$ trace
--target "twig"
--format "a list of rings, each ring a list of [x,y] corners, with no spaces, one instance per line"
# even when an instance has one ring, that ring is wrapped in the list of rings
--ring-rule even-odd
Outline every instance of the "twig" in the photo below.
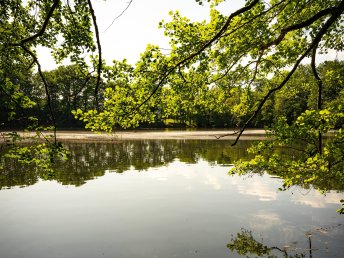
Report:
[[[215,135],[213,136],[217,139],[219,139],[224,137],[229,136],[235,135],[239,133],[239,131],[234,131],[233,133],[220,135],[219,136]]]
[[[115,21],[125,13],[130,6],[132,4],[133,0],[130,0],[128,3],[128,4],[124,10],[117,16],[115,17],[109,26],[105,29],[103,33],[104,33],[112,26]]]

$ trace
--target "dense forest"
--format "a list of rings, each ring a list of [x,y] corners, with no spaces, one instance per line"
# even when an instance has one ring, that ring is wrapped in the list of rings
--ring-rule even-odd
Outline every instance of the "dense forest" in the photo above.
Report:
[[[179,81],[172,85],[165,86],[154,98],[155,105],[149,108],[149,113],[152,119],[148,121],[140,121],[136,126],[155,128],[165,127],[228,128],[236,128],[249,118],[251,106],[255,103],[251,100],[257,99],[275,82],[281,80],[282,74],[271,78],[263,78],[257,80],[253,88],[244,88],[237,84],[228,85],[218,81],[210,85],[202,81],[203,85],[191,85],[186,81]],[[50,93],[50,104],[55,114],[56,126],[61,129],[83,128],[85,124],[74,118],[73,112],[86,112],[92,108],[94,80],[86,80],[86,71],[82,71],[78,66],[72,65],[68,66],[61,66],[54,70],[43,73],[48,85],[48,89]],[[310,65],[301,65],[282,90],[272,95],[256,119],[250,126],[260,128],[269,127],[280,117],[285,117],[288,123],[293,123],[304,111],[317,108],[317,83],[313,76]],[[25,78],[18,78],[14,75],[12,79],[18,82],[18,90],[25,93],[25,97],[35,104],[24,110],[16,111],[16,107],[10,105],[12,96],[1,94],[1,103],[6,104],[1,106],[1,123],[5,129],[22,129],[28,127],[30,120],[26,119],[29,115],[37,118],[41,124],[47,124],[48,105],[43,85],[38,74],[32,74],[28,72]],[[119,113],[122,106],[128,105],[127,101],[131,98],[136,98],[137,91],[130,88],[130,84],[125,82],[128,71],[138,74],[133,67],[124,62],[116,62],[114,66],[103,68],[109,76],[101,82],[106,91],[100,90],[101,102],[104,97],[104,93],[115,92],[117,100],[112,107],[117,104]],[[344,62],[336,60],[321,63],[318,68],[320,77],[325,79],[323,83],[323,107],[330,107],[338,104],[339,99],[344,96]],[[119,121],[113,125],[114,130],[128,127]],[[343,123],[342,119],[337,122],[338,129]],[[118,74],[122,74],[123,78],[117,78]]]

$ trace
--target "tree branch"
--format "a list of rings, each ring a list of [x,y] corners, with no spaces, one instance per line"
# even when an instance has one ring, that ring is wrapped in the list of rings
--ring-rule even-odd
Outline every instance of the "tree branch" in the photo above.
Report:
[[[21,44],[21,48],[27,53],[31,56],[37,65],[39,74],[42,80],[44,85],[45,91],[47,98],[47,102],[50,114],[54,129],[54,142],[57,143],[56,132],[56,121],[52,107],[51,103],[51,99],[48,87],[48,84],[45,78],[41,69],[41,66],[35,54],[25,46]]]
[[[148,102],[151,98],[163,84],[164,82],[171,73],[177,68],[181,66],[200,54],[206,49],[212,45],[215,42],[222,36],[229,26],[233,18],[253,8],[259,1],[260,0],[253,0],[252,3],[236,11],[229,16],[226,22],[223,26],[216,34],[213,38],[212,38],[206,43],[197,51],[185,58],[178,62],[172,67],[167,71],[165,73],[151,93],[136,109],[140,109],[144,104]]]
[[[241,59],[242,58],[247,54],[245,53],[242,54],[235,60],[233,62],[225,71],[222,75],[217,78],[213,79],[209,84],[211,84],[221,80],[225,77],[227,76],[230,71]]]
[[[292,25],[282,29],[280,35],[274,40],[260,47],[261,50],[265,50],[270,47],[276,45],[277,45],[283,40],[287,33],[292,31],[296,30],[309,26],[319,19],[329,14],[333,14],[334,12],[337,8],[335,7],[332,7],[322,10],[307,20],[297,24]]]
[[[331,26],[340,16],[343,13],[344,9],[344,1],[340,1],[342,2],[336,7],[332,13],[331,17],[327,20],[320,30],[316,35],[312,42],[308,48],[301,56],[296,62],[293,68],[292,69],[281,83],[276,87],[270,90],[269,91],[260,102],[257,108],[241,129],[235,141],[232,145],[233,147],[237,143],[240,137],[244,131],[250,123],[258,114],[267,100],[270,96],[270,95],[276,91],[280,90],[289,80],[296,70],[301,62],[309,53],[316,45],[318,45],[322,38],[326,33]]]
[[[287,0],[283,0],[266,10],[256,15],[250,19],[246,22],[235,28],[227,33],[222,35],[221,37],[226,37],[230,35],[247,25],[254,21],[256,19],[266,14],[272,10],[276,7],[285,2]],[[284,5],[286,6],[291,1],[289,1]],[[285,7],[282,9],[283,10]]]
[[[112,26],[115,21],[125,13],[130,6],[132,4],[133,0],[130,0],[128,3],[128,4],[124,10],[117,16],[115,17],[111,23],[104,31],[105,32]]]
[[[39,32],[29,37],[22,40],[18,43],[10,44],[13,46],[22,46],[26,43],[30,41],[32,41],[39,37],[43,35],[49,23],[51,16],[52,18],[53,13],[58,6],[58,5],[60,2],[60,0],[54,0],[54,2],[49,11],[46,18],[45,19],[43,24],[42,27]]]
[[[102,51],[100,41],[99,32],[95,14],[91,1],[92,0],[87,0],[90,10],[93,21],[96,37],[98,49],[98,55],[97,80],[95,90],[95,104],[97,109],[99,104],[98,101],[98,94],[101,76],[102,62]]]
[[[318,44],[314,46],[312,53],[311,66],[313,74],[317,82],[318,88],[317,107],[317,108],[319,112],[322,108],[322,91],[323,83],[316,69],[315,58],[316,60],[316,53],[318,45]],[[318,134],[318,146],[317,144],[319,154],[321,155],[322,153],[322,134],[319,129]]]

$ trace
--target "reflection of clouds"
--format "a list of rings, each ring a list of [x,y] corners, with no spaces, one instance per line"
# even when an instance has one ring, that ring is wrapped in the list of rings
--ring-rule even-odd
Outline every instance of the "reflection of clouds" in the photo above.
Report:
[[[295,203],[301,205],[305,205],[310,206],[313,208],[324,208],[329,204],[339,204],[340,200],[344,198],[344,194],[343,193],[339,193],[332,191],[328,193],[326,193],[326,195],[322,194],[316,190],[312,189],[314,190],[309,191],[308,193],[304,194],[300,192],[294,192],[292,200]]]
[[[217,177],[216,177],[212,175],[206,175],[205,181],[203,182],[207,185],[210,185],[214,190],[218,190],[222,189],[222,187]]]
[[[250,227],[255,230],[262,231],[264,231],[269,229],[275,226],[279,226],[286,223],[279,217],[279,215],[277,213],[260,210],[257,214],[253,215],[252,216],[250,219]]]
[[[154,180],[159,181],[167,181],[168,179],[168,174],[164,173],[151,173],[147,175],[149,176],[148,177]]]
[[[270,188],[273,188],[273,186],[269,186],[268,184],[261,181],[258,181],[256,177],[255,180],[248,184],[238,186],[238,189],[241,194],[249,195],[258,197],[260,201],[273,201],[277,199],[277,192]]]
[[[187,192],[191,192],[193,189],[194,188],[190,185],[188,186],[186,186],[185,189]]]

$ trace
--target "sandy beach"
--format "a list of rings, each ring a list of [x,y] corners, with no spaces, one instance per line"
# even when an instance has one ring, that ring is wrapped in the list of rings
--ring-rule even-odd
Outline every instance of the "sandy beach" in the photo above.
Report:
[[[235,140],[236,135],[234,130],[126,130],[124,131],[118,131],[111,133],[97,133],[86,131],[57,131],[57,140],[64,142],[65,141],[71,142],[76,141],[76,142],[83,141],[87,142],[90,141],[103,142],[123,140],[165,139],[195,139],[193,140],[204,139],[212,140],[216,139],[221,140]],[[257,140],[264,139],[265,131],[262,129],[247,129],[240,138],[242,140]],[[23,138],[34,136],[35,132],[18,132]],[[45,132],[42,134],[48,137],[54,134],[51,132]],[[0,142],[4,140],[1,138]]]

